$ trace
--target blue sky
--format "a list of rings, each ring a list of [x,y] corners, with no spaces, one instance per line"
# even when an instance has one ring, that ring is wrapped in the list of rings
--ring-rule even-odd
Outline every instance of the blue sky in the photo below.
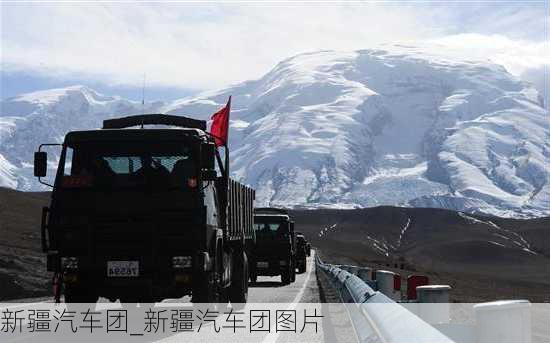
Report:
[[[403,42],[442,42],[460,51],[465,58],[491,59],[504,65],[510,72],[548,88],[545,77],[548,73],[550,6],[541,2],[380,2],[323,3],[270,2],[217,4],[177,3],[101,3],[48,3],[42,4],[20,3],[1,3],[1,99],[32,90],[83,84],[108,94],[115,94],[134,99],[140,99],[144,72],[147,76],[147,100],[169,100],[259,77],[281,60],[301,52],[325,49],[348,50],[368,48],[380,44]]]
[[[70,76],[65,78],[45,75],[35,72],[26,72],[22,71],[14,72],[6,72],[2,71],[0,79],[0,89],[2,92],[2,99],[8,98],[23,93],[31,91],[66,87],[76,85],[83,84],[103,94],[118,95],[131,100],[141,101],[143,94],[143,86],[113,84],[92,78],[78,77],[78,75]],[[159,86],[149,87],[145,86],[145,96],[146,100],[152,100],[168,101],[196,94],[197,90],[183,87],[173,86]]]

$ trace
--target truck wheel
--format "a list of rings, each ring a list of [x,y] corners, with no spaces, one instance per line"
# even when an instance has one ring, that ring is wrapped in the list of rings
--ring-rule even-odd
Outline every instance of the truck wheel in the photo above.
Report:
[[[301,274],[306,272],[306,261],[304,258],[300,263],[298,268],[298,272]]]
[[[84,287],[75,285],[65,285],[65,289],[64,293],[65,303],[96,303],[99,297],[90,292],[90,290]]]
[[[243,304],[247,302],[248,292],[248,281],[249,277],[248,272],[248,262],[247,257],[245,251],[237,255],[234,260],[233,267],[232,280],[230,288],[230,300],[232,304]]]
[[[290,283],[290,272],[289,270],[285,270],[281,275],[281,283],[284,285],[286,285]]]
[[[296,266],[293,259],[290,273],[290,282],[292,283],[296,281]]]
[[[193,303],[208,303],[212,302],[212,286],[210,282],[211,277],[211,273],[197,273],[193,281],[192,300]]]
[[[282,271],[281,276],[281,281],[283,285],[286,285],[290,283],[291,281],[291,267],[289,266],[284,270]]]

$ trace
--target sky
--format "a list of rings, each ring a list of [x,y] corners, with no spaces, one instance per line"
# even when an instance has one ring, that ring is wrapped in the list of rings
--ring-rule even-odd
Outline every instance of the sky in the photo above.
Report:
[[[102,92],[140,100],[145,74],[146,100],[170,100],[260,77],[282,60],[299,53],[320,50],[349,50],[364,49],[383,44],[422,42],[444,44],[454,49],[464,58],[489,59],[503,65],[512,73],[535,84],[543,93],[548,93],[548,62],[550,58],[550,6],[542,1],[529,2],[493,1],[435,1],[298,3],[290,1],[264,2],[199,3],[148,2],[144,3],[102,2],[1,3],[1,60],[0,99],[34,90],[83,84]]]

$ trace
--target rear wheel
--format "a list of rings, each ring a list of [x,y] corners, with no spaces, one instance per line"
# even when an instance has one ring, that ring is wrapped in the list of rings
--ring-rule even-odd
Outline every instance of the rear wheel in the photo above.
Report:
[[[196,273],[193,281],[192,300],[193,303],[210,303],[214,301],[214,295],[212,283],[212,273],[208,272],[204,272],[202,273]]]
[[[281,281],[283,285],[286,285],[290,283],[291,281],[291,270],[290,261],[287,265],[287,267],[282,271],[281,276]]]
[[[301,275],[301,273],[305,273],[306,271],[306,260],[305,258],[301,260],[298,267],[298,271]]]
[[[243,304],[247,302],[248,292],[248,281],[249,277],[248,272],[248,262],[247,257],[245,252],[241,252],[236,254],[234,257],[232,280],[230,288],[230,300],[232,304]]]

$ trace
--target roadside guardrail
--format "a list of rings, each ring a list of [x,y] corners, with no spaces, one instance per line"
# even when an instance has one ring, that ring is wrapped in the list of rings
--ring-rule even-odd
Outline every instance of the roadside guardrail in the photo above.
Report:
[[[473,305],[474,323],[464,324],[450,324],[450,309],[449,294],[452,288],[447,285],[430,285],[427,277],[420,275],[412,275],[407,278],[406,298],[402,300],[401,289],[401,275],[392,272],[356,266],[326,264],[316,255],[316,266],[328,276],[332,285],[338,292],[342,301],[352,305],[347,307],[358,338],[360,342],[447,343],[531,343],[531,325],[530,302],[526,300],[497,301]]]

